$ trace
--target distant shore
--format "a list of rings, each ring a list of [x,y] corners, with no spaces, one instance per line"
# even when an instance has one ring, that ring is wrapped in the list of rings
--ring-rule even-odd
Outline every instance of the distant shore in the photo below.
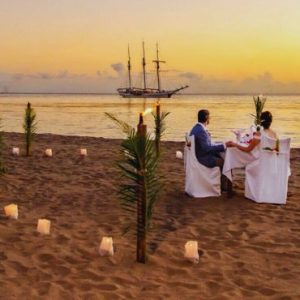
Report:
[[[23,299],[25,294],[28,299],[202,299],[296,299],[300,297],[300,240],[299,236],[300,202],[300,149],[291,149],[292,176],[289,181],[288,201],[286,206],[257,204],[244,198],[244,172],[240,170],[234,172],[234,189],[236,193],[231,199],[225,194],[218,198],[194,199],[184,194],[184,171],[183,160],[175,159],[175,152],[183,149],[183,142],[162,142],[163,157],[159,169],[167,176],[154,211],[153,228],[148,237],[149,262],[145,265],[135,263],[135,235],[122,235],[123,226],[127,218],[119,205],[116,191],[119,175],[115,162],[119,157],[121,140],[79,136],[66,136],[50,134],[37,134],[31,157],[23,156],[23,134],[5,132],[4,161],[8,171],[0,180],[0,206],[15,202],[19,207],[19,220],[7,220],[2,212],[0,216],[0,299]],[[183,259],[184,245],[187,240],[197,240],[200,248],[200,260],[197,266]],[[100,257],[97,252],[102,236],[113,236],[116,251],[113,257]],[[41,237],[36,231],[37,218],[51,219],[51,235]],[[11,156],[11,147],[20,147],[21,156]],[[88,156],[82,159],[79,154],[79,148],[87,148]],[[45,148],[52,148],[53,158],[44,157]]]

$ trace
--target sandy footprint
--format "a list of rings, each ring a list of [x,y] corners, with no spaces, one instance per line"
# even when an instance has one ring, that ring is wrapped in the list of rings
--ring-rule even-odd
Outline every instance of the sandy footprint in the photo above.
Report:
[[[14,274],[17,275],[23,274],[23,275],[28,273],[29,268],[25,266],[20,262],[16,261],[7,261],[7,264],[5,265],[9,266],[9,269],[7,271],[8,275],[11,276]]]
[[[105,277],[104,276],[100,276],[93,272],[89,271],[84,271],[80,273],[80,278],[85,279],[86,279],[99,282],[105,280]]]
[[[98,288],[101,290],[106,291],[116,291],[118,288],[119,287],[113,284],[108,284],[108,283],[106,284],[98,284],[97,287]]]
[[[46,296],[48,294],[49,290],[49,289],[51,285],[49,282],[44,282],[42,281],[38,283],[37,291],[40,297],[41,296]]]
[[[259,292],[264,296],[272,296],[276,294],[276,291],[270,288],[262,287],[264,288],[258,289],[258,293]]]
[[[71,272],[71,270],[67,267],[61,265],[57,265],[53,267],[52,270],[53,270],[55,275],[60,275],[58,276],[64,277],[70,274]]]
[[[66,235],[62,234],[59,234],[56,238],[56,242],[59,244],[64,244],[68,242],[69,240],[70,242],[70,237],[69,239]]]
[[[43,262],[49,263],[50,264],[55,262],[56,258],[55,259],[54,255],[45,253],[41,254],[40,254],[36,257]]]
[[[2,262],[7,259],[7,257],[5,253],[4,252],[0,252],[0,261],[2,261]]]

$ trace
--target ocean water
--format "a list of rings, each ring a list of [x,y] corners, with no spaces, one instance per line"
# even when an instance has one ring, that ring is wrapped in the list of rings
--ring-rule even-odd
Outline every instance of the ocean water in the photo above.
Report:
[[[52,95],[42,94],[8,95],[2,94],[0,98],[0,114],[3,131],[23,132],[22,126],[25,108],[28,101],[30,101],[37,114],[38,126],[38,133],[46,133],[113,138],[121,138],[124,134],[103,114],[106,112],[113,113],[120,119],[134,126],[138,123],[139,113],[147,108],[152,108],[155,103],[156,99],[124,99],[116,95]],[[251,95],[179,95],[169,99],[160,99],[161,110],[172,113],[166,118],[167,130],[164,136],[164,140],[183,141],[185,133],[189,131],[196,122],[198,110],[204,108],[209,109],[211,113],[211,122],[209,126],[209,130],[215,140],[234,140],[232,130],[238,128],[249,128],[253,121],[251,115],[254,111],[253,99]],[[281,136],[288,136],[292,138],[292,146],[300,148],[300,95],[273,95],[267,97],[265,108],[273,113],[273,121],[272,128]],[[153,130],[153,118],[150,113],[144,119],[149,129]]]

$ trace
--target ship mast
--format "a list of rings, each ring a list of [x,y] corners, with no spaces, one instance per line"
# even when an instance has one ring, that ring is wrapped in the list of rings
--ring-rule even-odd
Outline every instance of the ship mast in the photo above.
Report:
[[[145,53],[144,40],[142,44],[143,50],[143,57],[142,61],[143,71],[143,75],[144,85],[144,89],[146,89],[146,74],[145,65],[146,67]]]
[[[156,44],[157,59],[152,61],[155,63],[156,63],[156,69],[157,77],[158,91],[161,91],[160,74],[159,74],[160,72],[160,63],[165,63],[165,61],[163,61],[159,60],[159,54],[158,43]]]
[[[130,90],[132,86],[131,75],[131,60],[130,53],[129,44],[128,46],[128,70],[129,82],[129,86]]]

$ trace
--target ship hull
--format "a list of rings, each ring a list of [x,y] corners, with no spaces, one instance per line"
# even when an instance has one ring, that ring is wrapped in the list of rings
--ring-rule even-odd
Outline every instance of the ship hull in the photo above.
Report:
[[[171,93],[163,92],[157,93],[153,93],[137,94],[127,93],[119,92],[119,95],[123,97],[124,98],[171,98],[173,94]]]
[[[187,86],[178,89],[172,90],[166,90],[150,89],[130,88],[120,88],[117,90],[120,96],[124,98],[170,98],[175,94],[181,90],[187,88]]]

